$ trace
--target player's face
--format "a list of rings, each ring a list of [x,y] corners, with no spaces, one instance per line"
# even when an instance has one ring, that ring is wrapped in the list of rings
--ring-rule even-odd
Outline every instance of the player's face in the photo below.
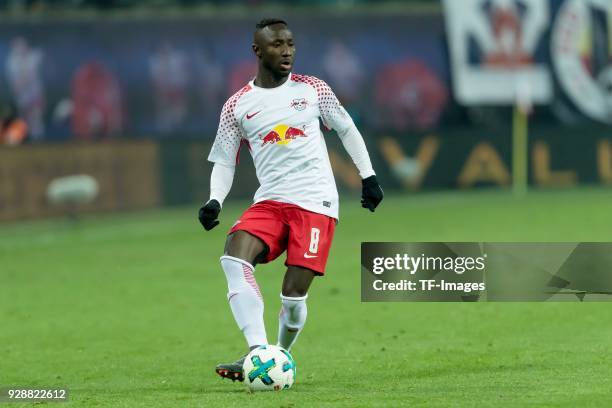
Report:
[[[271,26],[267,27],[260,31],[256,37],[253,49],[259,59],[262,66],[266,69],[279,76],[287,76],[291,71],[295,56],[296,51],[291,31],[281,24]]]

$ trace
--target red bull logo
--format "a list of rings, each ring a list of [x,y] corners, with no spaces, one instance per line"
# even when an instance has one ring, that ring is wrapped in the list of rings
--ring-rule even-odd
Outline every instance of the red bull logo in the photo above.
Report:
[[[307,137],[304,131],[300,129],[288,126],[288,125],[281,124],[276,126],[262,138],[262,146],[269,144],[273,144],[286,145],[292,140],[296,139],[298,137]]]

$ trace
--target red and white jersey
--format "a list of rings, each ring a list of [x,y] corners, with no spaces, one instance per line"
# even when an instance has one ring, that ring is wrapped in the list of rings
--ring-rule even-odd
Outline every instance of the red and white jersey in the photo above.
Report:
[[[320,128],[319,118],[325,127],[341,132],[355,125],[326,82],[314,77],[291,74],[286,82],[275,88],[262,88],[255,86],[252,81],[229,99],[223,107],[218,131],[208,161],[228,165],[235,165],[241,142],[247,144],[253,159],[260,186],[255,195],[254,202],[270,200],[294,204],[310,211],[338,218],[338,195],[324,138]]]

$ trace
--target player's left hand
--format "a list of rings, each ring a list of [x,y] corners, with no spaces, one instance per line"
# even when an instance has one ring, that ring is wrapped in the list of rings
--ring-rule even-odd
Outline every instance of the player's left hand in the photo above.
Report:
[[[361,203],[363,208],[367,208],[373,213],[375,209],[383,199],[383,191],[378,182],[375,175],[373,175],[362,180],[362,196]]]
[[[219,224],[218,217],[221,210],[221,206],[219,202],[213,199],[214,200],[210,200],[199,209],[199,213],[198,217],[200,222],[206,231],[208,231],[212,229]]]

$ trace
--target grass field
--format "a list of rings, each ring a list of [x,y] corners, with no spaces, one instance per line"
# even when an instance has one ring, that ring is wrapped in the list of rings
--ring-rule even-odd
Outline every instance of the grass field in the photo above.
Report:
[[[360,241],[612,241],[612,190],[584,189],[569,191],[534,192],[521,201],[504,192],[440,193],[388,197],[374,215],[359,208],[358,197],[345,197],[326,277],[314,282],[309,299],[309,320],[294,349],[299,374],[294,388],[286,392],[247,394],[243,385],[218,378],[213,370],[216,363],[238,357],[246,346],[233,321],[226,299],[226,283],[218,263],[226,230],[248,203],[228,202],[222,214],[222,226],[206,234],[196,221],[196,206],[138,213],[87,217],[75,224],[57,220],[0,225],[0,386],[69,387],[72,406],[143,407],[240,406],[300,407],[309,406],[612,406],[612,342],[611,307],[609,303],[408,303],[360,304]],[[266,300],[266,321],[270,342],[276,339],[282,262],[258,267],[256,275]]]

